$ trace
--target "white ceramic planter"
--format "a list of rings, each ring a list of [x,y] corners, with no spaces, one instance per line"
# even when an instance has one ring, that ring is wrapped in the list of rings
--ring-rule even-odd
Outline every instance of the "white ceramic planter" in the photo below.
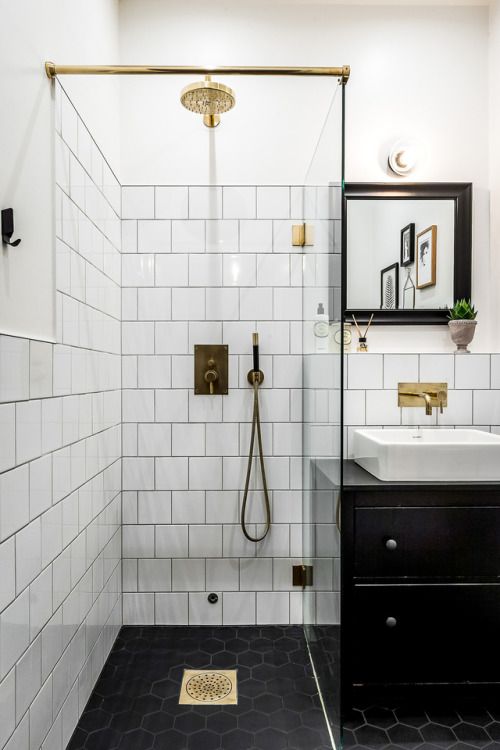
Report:
[[[469,354],[468,346],[474,338],[475,330],[477,324],[477,320],[450,320],[448,323],[452,340],[457,346],[456,354]]]

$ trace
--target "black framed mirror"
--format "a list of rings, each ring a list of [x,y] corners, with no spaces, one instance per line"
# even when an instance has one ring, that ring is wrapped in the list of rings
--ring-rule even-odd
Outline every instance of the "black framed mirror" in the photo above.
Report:
[[[366,322],[374,312],[374,323],[393,324],[446,324],[449,307],[458,299],[471,297],[472,231],[472,183],[346,183],[343,192],[343,219],[342,238],[344,319],[351,322],[353,313],[358,321]]]

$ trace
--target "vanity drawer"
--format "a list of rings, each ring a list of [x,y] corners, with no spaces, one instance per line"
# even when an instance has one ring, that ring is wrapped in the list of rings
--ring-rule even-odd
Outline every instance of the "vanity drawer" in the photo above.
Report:
[[[354,523],[354,578],[412,577],[417,578],[469,577],[474,578],[500,578],[500,507],[420,507],[404,508],[400,507],[370,508],[355,508]]]
[[[498,646],[498,634],[500,630],[500,584],[472,585],[437,585],[407,585],[397,586],[359,585],[354,587],[353,614],[350,625],[353,635],[349,640],[352,682],[356,684],[471,682],[500,682],[500,650]]]

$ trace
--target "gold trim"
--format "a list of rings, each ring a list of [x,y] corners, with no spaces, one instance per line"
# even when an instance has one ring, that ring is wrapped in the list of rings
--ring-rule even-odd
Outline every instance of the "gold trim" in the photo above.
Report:
[[[345,85],[350,78],[350,66],[332,67],[266,67],[244,66],[216,66],[212,67],[190,66],[158,66],[136,65],[60,65],[48,60],[45,64],[45,70],[48,78],[52,79],[59,75],[189,75],[193,74],[208,75],[214,74],[229,75],[284,76],[327,76],[340,78],[340,83]]]

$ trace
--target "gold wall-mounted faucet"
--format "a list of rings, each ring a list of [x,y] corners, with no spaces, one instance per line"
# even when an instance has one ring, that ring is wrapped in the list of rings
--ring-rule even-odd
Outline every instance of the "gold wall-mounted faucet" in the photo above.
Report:
[[[448,392],[448,383],[398,383],[398,407],[418,407],[425,406],[425,411],[427,416],[431,416],[433,407],[439,408],[441,415],[443,412],[443,408],[447,406]]]

